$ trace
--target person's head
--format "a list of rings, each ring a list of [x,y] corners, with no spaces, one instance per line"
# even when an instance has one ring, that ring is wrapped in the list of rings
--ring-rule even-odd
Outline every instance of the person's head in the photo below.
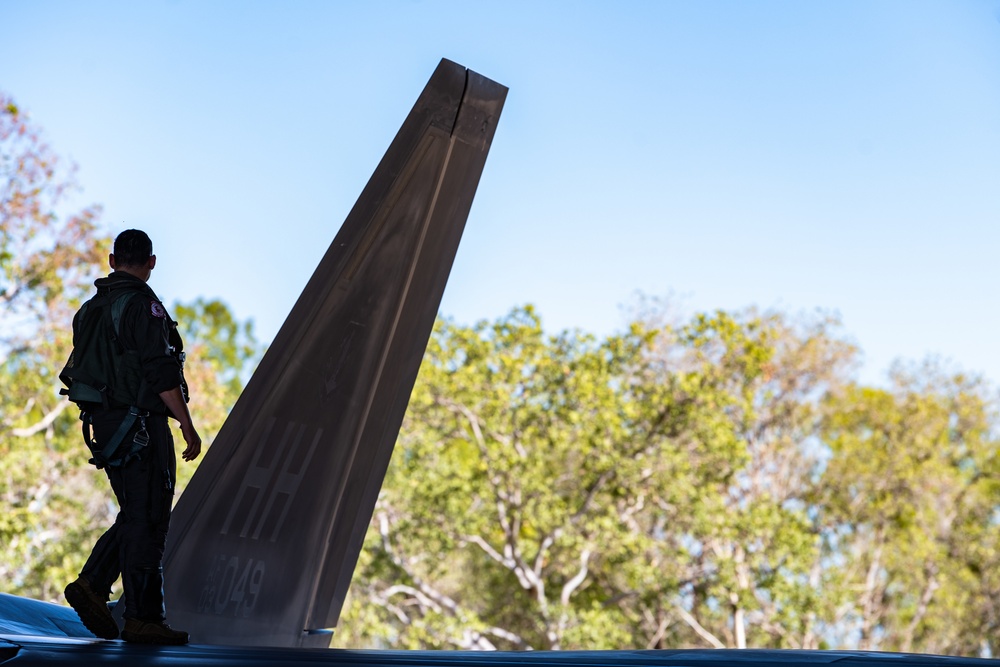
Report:
[[[148,236],[141,230],[130,229],[122,232],[115,239],[113,253],[109,255],[109,264],[112,270],[126,272],[147,281],[156,262],[156,257],[152,252],[152,243]]]

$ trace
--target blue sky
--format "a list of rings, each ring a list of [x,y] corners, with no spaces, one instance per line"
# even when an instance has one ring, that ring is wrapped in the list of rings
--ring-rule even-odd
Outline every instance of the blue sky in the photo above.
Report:
[[[653,296],[673,295],[687,311],[755,306],[792,312],[835,311],[866,356],[861,378],[878,382],[892,361],[939,356],[1000,381],[998,290],[1000,275],[1000,0],[825,2],[282,2],[68,2],[4,0],[0,4],[0,85],[31,113],[57,152],[76,161],[84,190],[73,203],[101,202],[108,231],[137,226],[150,232],[160,261],[150,284],[168,301],[217,296],[256,322],[261,339],[271,339],[441,56],[450,58],[511,88],[440,311],[463,323],[500,316],[519,303],[535,302],[550,330],[575,327],[603,336],[621,328],[637,291]]]

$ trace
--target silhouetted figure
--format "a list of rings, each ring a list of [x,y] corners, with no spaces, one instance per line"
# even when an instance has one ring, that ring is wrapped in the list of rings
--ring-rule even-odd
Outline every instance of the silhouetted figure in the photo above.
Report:
[[[123,576],[125,626],[120,635],[125,641],[156,644],[186,644],[189,634],[171,629],[165,622],[162,563],[174,491],[176,459],[167,416],[177,418],[187,446],[181,458],[193,461],[201,452],[201,442],[187,407],[187,390],[183,375],[183,344],[174,322],[147,283],[156,262],[149,237],[140,230],[126,230],[116,238],[109,263],[113,273],[94,282],[98,293],[81,307],[73,321],[73,353],[60,376],[69,388],[65,393],[80,406],[85,440],[93,455],[91,462],[105,470],[120,507],[115,522],[97,542],[78,579],[67,586],[64,595],[88,629],[100,638],[115,639],[120,630],[107,605],[112,583]]]

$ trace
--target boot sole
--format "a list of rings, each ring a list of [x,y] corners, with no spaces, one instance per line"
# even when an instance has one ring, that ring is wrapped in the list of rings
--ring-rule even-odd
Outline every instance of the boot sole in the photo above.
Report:
[[[67,601],[77,614],[85,627],[97,637],[108,640],[118,639],[119,635],[119,628],[109,611],[105,609],[105,613],[95,610],[93,601],[80,586],[72,583],[66,587],[64,594]]]
[[[172,639],[166,637],[151,635],[135,634],[128,632],[122,632],[121,637],[124,641],[132,643],[137,643],[155,645],[185,645],[189,643],[188,637]]]

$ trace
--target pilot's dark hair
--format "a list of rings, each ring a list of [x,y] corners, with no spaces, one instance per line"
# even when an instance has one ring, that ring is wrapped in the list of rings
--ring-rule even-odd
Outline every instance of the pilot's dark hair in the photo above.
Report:
[[[142,230],[130,229],[122,232],[115,238],[113,252],[117,266],[130,267],[138,267],[144,265],[152,255],[152,243],[148,236]]]

